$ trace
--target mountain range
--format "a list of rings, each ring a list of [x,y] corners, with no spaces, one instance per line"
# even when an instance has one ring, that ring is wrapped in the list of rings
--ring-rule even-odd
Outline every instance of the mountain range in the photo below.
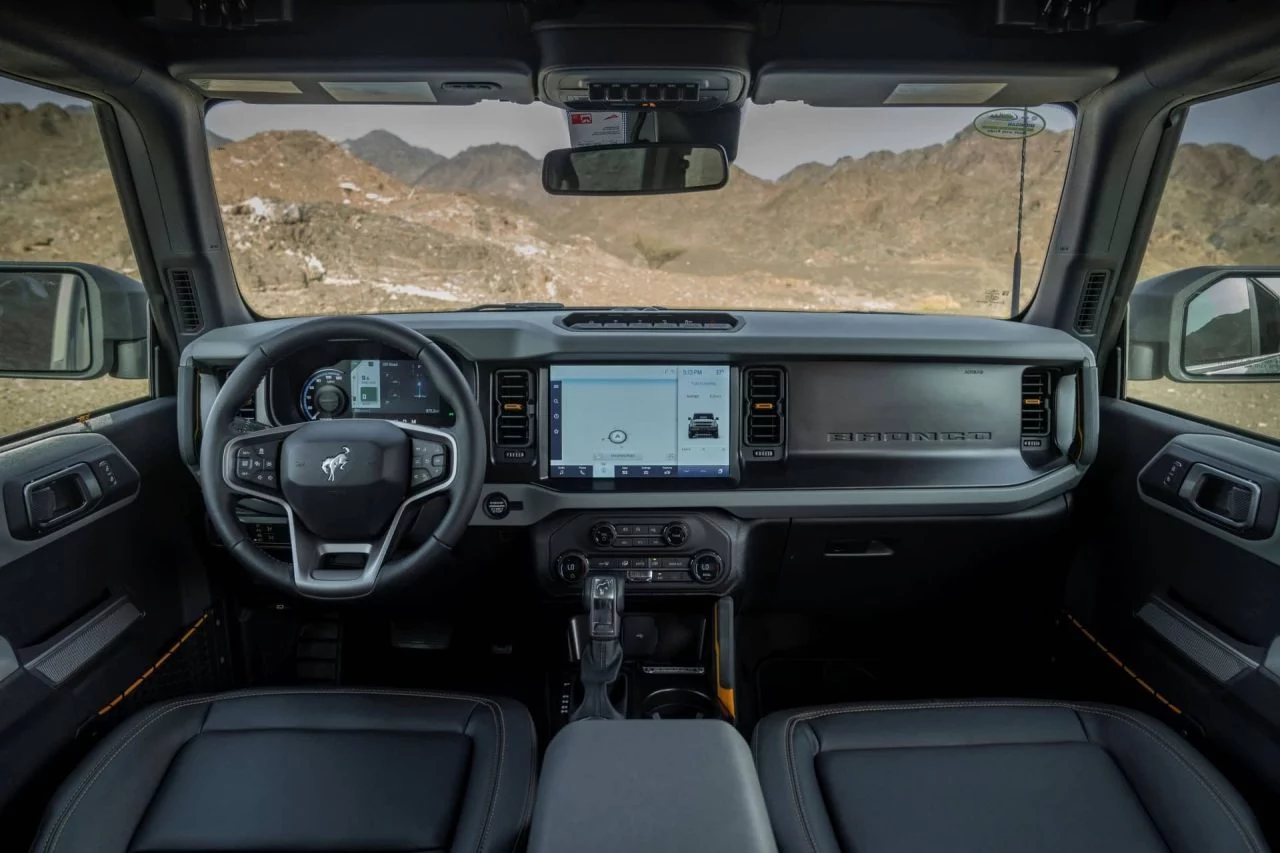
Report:
[[[1019,147],[965,130],[943,144],[798,166],[773,182],[734,168],[725,190],[687,195],[595,199],[549,196],[540,189],[540,162],[520,147],[490,143],[447,157],[377,129],[341,144],[311,131],[268,131],[238,141],[208,134],[213,171],[238,280],[251,305],[267,314],[444,307],[469,303],[531,299],[583,304],[637,304],[1002,313],[1014,249]],[[13,259],[77,259],[135,272],[92,113],[45,104],[34,108],[0,104],[0,255]],[[1176,159],[1143,270],[1147,275],[1197,263],[1274,263],[1280,253],[1280,158],[1260,159],[1232,145],[1183,145]],[[1024,211],[1024,279],[1034,280],[1048,241],[1070,151],[1071,134],[1046,132],[1029,140]]]

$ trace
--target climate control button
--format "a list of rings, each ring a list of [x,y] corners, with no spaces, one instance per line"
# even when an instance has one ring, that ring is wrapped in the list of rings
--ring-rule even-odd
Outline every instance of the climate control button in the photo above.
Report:
[[[602,547],[606,547],[612,544],[616,537],[618,532],[614,525],[608,522],[601,522],[591,526],[590,535],[591,541],[596,545]]]
[[[688,525],[683,522],[673,522],[666,525],[661,532],[662,542],[671,547],[680,547],[688,542],[690,535],[690,530]]]
[[[577,551],[567,551],[557,557],[555,565],[556,575],[563,581],[567,583],[575,583],[581,580],[588,572],[590,565],[586,555]]]
[[[695,581],[706,584],[714,583],[719,580],[723,572],[724,566],[723,561],[719,554],[713,551],[699,551],[689,561],[689,571],[691,576]]]

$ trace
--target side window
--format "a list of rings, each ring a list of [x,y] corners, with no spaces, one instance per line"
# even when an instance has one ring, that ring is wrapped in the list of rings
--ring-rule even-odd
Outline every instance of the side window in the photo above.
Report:
[[[1126,397],[1280,440],[1280,84],[1273,84],[1190,106],[1130,306]]]
[[[15,433],[58,422],[148,396],[145,298],[137,281],[138,272],[92,103],[0,76],[0,372],[27,376],[0,375],[0,441]],[[118,329],[122,301],[131,301],[131,341],[103,340],[114,333],[102,319],[109,314]],[[114,274],[87,278],[69,270],[41,267],[51,263],[87,263],[106,268]]]

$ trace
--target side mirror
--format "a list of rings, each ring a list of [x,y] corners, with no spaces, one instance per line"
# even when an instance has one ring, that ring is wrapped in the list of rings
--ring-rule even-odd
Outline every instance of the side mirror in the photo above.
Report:
[[[1198,267],[1154,277],[1138,284],[1130,301],[1128,377],[1135,380],[1171,379],[1178,382],[1241,382],[1280,381],[1280,267]]]
[[[92,379],[108,374],[121,379],[142,379],[148,376],[149,349],[148,345],[149,315],[146,292],[139,282],[107,269],[85,264],[37,263],[0,263],[0,377],[58,379]]]
[[[543,160],[543,187],[549,193],[555,195],[637,195],[692,192],[719,189],[728,181],[728,161],[724,149],[717,145],[698,145],[683,143],[638,143],[640,144],[595,146],[550,151]]]

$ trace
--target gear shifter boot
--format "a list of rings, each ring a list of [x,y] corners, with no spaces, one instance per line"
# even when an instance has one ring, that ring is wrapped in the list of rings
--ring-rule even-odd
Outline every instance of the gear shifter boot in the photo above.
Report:
[[[581,679],[583,691],[583,700],[570,716],[570,722],[585,719],[625,719],[625,714],[618,710],[609,698],[610,688],[619,675],[623,658],[621,644],[616,640],[593,640],[584,651],[581,661]]]

